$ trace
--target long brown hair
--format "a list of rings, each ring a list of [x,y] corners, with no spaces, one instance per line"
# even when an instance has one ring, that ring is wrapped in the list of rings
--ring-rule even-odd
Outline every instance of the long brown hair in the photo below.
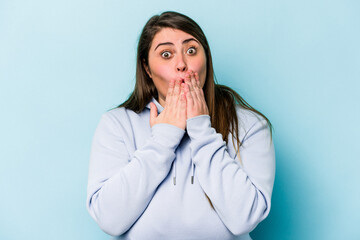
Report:
[[[237,105],[256,113],[264,118],[267,122],[270,128],[270,133],[272,137],[272,124],[264,115],[249,105],[240,95],[230,88],[226,86],[218,84],[215,78],[214,73],[210,48],[207,40],[200,26],[192,19],[182,14],[172,11],[168,11],[161,14],[151,17],[145,25],[140,36],[137,51],[136,76],[136,82],[135,87],[129,98],[117,107],[124,107],[139,113],[144,110],[146,106],[153,97],[157,98],[158,94],[155,86],[152,80],[148,75],[144,67],[148,65],[148,55],[154,36],[163,28],[171,28],[180,30],[194,36],[201,44],[205,50],[207,67],[207,71],[205,83],[203,89],[206,102],[208,106],[212,126],[218,133],[222,134],[223,140],[228,144],[228,135],[232,134],[238,144],[234,147],[240,160],[239,150],[242,143],[239,138],[239,125],[236,110]],[[206,194],[205,194],[209,201],[211,207],[214,207]]]

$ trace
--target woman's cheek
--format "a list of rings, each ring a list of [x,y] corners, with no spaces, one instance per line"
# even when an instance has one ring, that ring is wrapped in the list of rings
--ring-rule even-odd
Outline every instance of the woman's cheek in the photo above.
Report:
[[[159,66],[153,69],[153,80],[157,82],[158,90],[164,96],[166,96],[168,89],[169,84],[171,77],[170,71],[169,70],[167,66],[163,65],[159,65]]]
[[[159,79],[164,80],[162,81],[166,82],[170,81],[171,77],[170,71],[169,68],[164,65],[160,65],[157,70],[158,75],[157,73]]]

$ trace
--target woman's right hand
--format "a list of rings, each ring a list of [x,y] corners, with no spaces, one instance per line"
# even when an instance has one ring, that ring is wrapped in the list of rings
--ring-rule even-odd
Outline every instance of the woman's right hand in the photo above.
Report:
[[[158,115],[157,109],[156,105],[152,102],[150,104],[150,127],[154,126],[155,124],[164,123],[170,124],[182,129],[185,130],[187,117],[186,114],[186,99],[184,94],[184,90],[183,83],[179,80],[176,81],[172,80],[169,83],[168,91],[166,97],[165,106],[163,111]]]

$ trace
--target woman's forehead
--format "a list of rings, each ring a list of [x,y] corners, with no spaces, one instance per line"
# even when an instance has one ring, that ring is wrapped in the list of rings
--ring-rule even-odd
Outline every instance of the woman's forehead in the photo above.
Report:
[[[184,40],[191,39],[192,37],[195,41],[199,41],[193,36],[183,31],[178,29],[168,28],[163,28],[157,33],[156,33],[152,42],[154,44],[152,44],[154,48],[159,44],[165,42],[169,42],[175,44],[182,44]]]

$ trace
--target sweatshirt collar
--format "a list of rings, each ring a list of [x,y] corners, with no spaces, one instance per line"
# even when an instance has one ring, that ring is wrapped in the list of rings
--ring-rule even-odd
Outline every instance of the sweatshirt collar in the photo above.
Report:
[[[155,104],[158,110],[158,113],[161,113],[163,110],[164,109],[157,100],[153,97],[151,100],[146,106],[146,108],[150,109],[150,102],[152,102]]]

